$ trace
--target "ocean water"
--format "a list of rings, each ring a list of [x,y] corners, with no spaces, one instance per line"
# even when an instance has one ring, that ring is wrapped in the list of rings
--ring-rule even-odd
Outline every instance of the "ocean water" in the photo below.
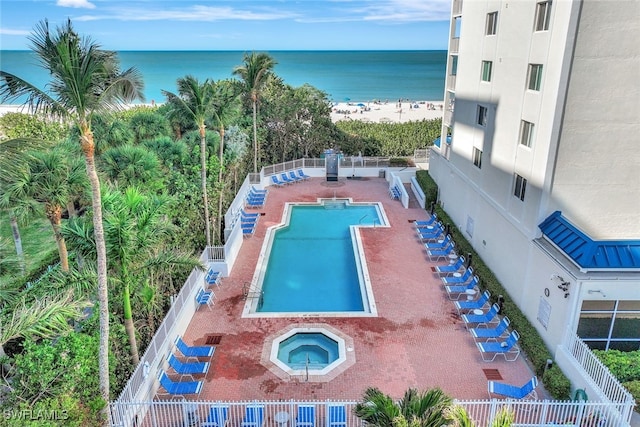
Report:
[[[272,51],[267,53],[273,57],[277,63],[273,71],[288,84],[297,87],[307,83],[327,93],[333,102],[349,101],[396,100],[400,98],[415,100],[443,100],[446,66],[446,51]],[[200,79],[211,78],[215,80],[231,78],[233,68],[242,64],[243,51],[120,51],[119,55],[122,69],[137,67],[144,76],[146,102],[163,102],[162,90],[176,92],[176,80],[190,74]],[[30,51],[4,51],[0,52],[0,69],[18,76],[39,87],[44,87],[49,78],[47,72],[39,67]]]

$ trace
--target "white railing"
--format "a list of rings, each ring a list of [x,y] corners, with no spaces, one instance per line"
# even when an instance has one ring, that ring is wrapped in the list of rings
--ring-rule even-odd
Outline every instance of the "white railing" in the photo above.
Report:
[[[585,343],[573,332],[567,331],[563,344],[569,354],[572,355],[576,362],[582,369],[584,373],[593,383],[593,388],[599,396],[599,400],[609,402],[615,406],[620,413],[620,417],[624,419],[630,419],[631,413],[635,404],[634,398],[621,384],[609,370],[597,357]]]
[[[411,178],[410,182],[412,191],[417,200],[419,205],[423,208],[426,208],[426,197],[417,180],[415,176]]]
[[[595,402],[553,401],[548,400],[538,401],[498,400],[459,401],[455,402],[464,408],[478,427],[491,425],[497,413],[505,407],[514,413],[514,427],[529,427],[562,425],[566,427],[570,426],[577,427],[620,427],[629,425],[629,421],[621,420],[617,411],[609,403]]]
[[[277,425],[283,427],[295,424],[298,410],[300,406],[313,406],[314,426],[323,427],[330,427],[329,406],[344,406],[346,418],[345,427],[362,427],[366,424],[355,415],[353,410],[357,402],[333,400],[322,401],[304,400],[268,401],[204,401],[169,400],[165,401],[131,402],[114,402],[110,404],[112,425],[117,427],[148,426],[191,426],[205,424],[212,409],[226,408],[228,425],[240,426],[248,408],[259,406],[263,415],[263,425]],[[620,420],[616,411],[611,409],[610,405],[596,402],[546,401],[521,401],[492,399],[494,400],[453,401],[463,407],[478,427],[489,427],[501,409],[508,408],[513,414],[515,427],[551,426],[558,425],[588,427],[621,427],[629,424]]]

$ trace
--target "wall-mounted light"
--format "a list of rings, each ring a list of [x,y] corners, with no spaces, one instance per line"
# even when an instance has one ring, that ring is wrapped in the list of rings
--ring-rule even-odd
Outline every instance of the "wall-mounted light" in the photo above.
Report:
[[[602,291],[598,289],[599,290],[588,290],[588,294],[592,295],[593,294],[599,293],[603,298],[606,298],[606,296]]]
[[[570,282],[565,280],[564,278],[556,274],[552,274],[550,278],[550,280],[556,283],[558,288],[562,291],[564,292],[564,298],[568,298],[569,294],[570,296],[569,290]]]

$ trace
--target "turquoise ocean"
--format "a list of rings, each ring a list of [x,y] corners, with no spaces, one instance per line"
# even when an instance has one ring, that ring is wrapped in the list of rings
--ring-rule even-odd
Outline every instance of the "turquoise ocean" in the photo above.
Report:
[[[288,84],[297,87],[307,83],[327,93],[330,100],[336,102],[408,99],[437,101],[443,99],[446,67],[446,51],[266,51],[277,63],[273,71]],[[144,76],[146,102],[165,102],[161,90],[176,92],[176,80],[190,74],[200,79],[211,78],[215,80],[231,78],[233,68],[242,64],[244,52],[240,51],[119,51],[122,69],[137,67]],[[39,87],[43,87],[48,80],[47,72],[37,66],[33,53],[29,51],[12,51],[2,50],[0,54],[0,69],[18,76]]]

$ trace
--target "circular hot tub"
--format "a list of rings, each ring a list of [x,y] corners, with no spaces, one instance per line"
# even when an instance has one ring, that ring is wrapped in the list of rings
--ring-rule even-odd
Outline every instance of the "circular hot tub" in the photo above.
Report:
[[[318,377],[325,376],[347,360],[347,350],[344,338],[326,328],[318,327],[296,327],[274,338],[271,342],[269,361],[289,376],[300,375]],[[350,343],[349,351],[353,350]]]

